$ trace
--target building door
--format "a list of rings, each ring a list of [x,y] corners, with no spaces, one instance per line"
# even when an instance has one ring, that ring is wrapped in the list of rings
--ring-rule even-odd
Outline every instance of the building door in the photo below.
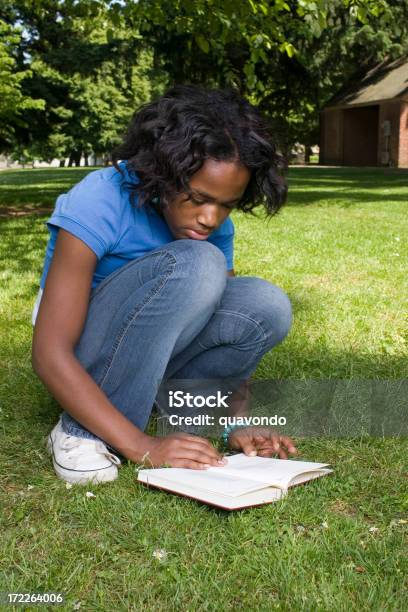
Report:
[[[343,165],[356,166],[378,166],[378,141],[379,119],[379,105],[356,108],[343,110]]]

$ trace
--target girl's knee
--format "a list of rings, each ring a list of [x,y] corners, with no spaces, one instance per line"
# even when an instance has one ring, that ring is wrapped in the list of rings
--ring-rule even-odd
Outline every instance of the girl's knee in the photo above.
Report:
[[[206,273],[212,275],[226,272],[226,260],[224,255],[220,249],[208,241],[204,241],[188,239],[181,239],[171,243],[172,251],[176,258],[182,265],[199,274]]]
[[[251,307],[254,311],[255,316],[273,345],[279,343],[286,337],[290,330],[292,323],[292,308],[290,300],[284,291],[266,280],[255,277],[248,279],[250,282],[250,290],[246,293],[251,302]]]
[[[171,243],[172,253],[176,260],[176,265],[181,277],[185,282],[191,294],[197,293],[203,301],[209,300],[218,302],[221,298],[226,286],[227,277],[226,260],[224,255],[221,250],[214,245],[206,241],[184,239]]]

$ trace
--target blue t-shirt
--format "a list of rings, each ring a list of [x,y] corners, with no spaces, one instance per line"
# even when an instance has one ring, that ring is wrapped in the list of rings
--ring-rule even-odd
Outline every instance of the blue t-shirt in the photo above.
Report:
[[[125,164],[122,163],[123,176],[113,167],[91,172],[67,193],[60,195],[57,199],[54,212],[47,222],[50,237],[47,246],[40,286],[43,290],[54,250],[59,228],[66,230],[81,240],[94,251],[98,259],[92,282],[92,288],[99,284],[104,278],[130,261],[143,256],[153,250],[174,240],[165,220],[149,206],[138,207],[130,202],[130,192],[125,183],[128,179],[135,183],[135,177],[130,177]],[[232,222],[228,217],[219,228],[207,239],[224,253],[229,271],[233,268],[233,249],[234,227]]]

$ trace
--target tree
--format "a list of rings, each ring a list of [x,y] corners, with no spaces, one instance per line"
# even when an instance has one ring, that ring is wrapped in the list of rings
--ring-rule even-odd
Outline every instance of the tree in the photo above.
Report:
[[[179,82],[201,83],[211,86],[234,86],[270,116],[283,151],[288,153],[296,141],[310,146],[318,140],[318,111],[348,79],[382,59],[406,52],[408,20],[408,3],[397,0],[191,0],[142,0],[131,2],[115,0],[3,0],[1,17],[14,32],[16,22],[21,24],[20,35],[13,52],[13,71],[26,75],[19,82],[19,90],[28,105],[30,100],[44,100],[44,107],[27,106],[10,118],[15,140],[21,150],[45,159],[70,157],[72,163],[90,150],[102,155],[115,144],[135,108],[162,90],[165,84]],[[10,43],[6,52],[10,57]]]
[[[148,54],[141,54],[138,64],[132,67],[130,86],[125,79],[123,72],[110,61],[106,61],[89,76],[82,76],[78,73],[70,74],[62,74],[51,68],[41,60],[37,60],[33,63],[34,79],[33,86],[40,84],[46,91],[47,106],[45,113],[37,113],[26,136],[29,140],[31,149],[35,151],[37,158],[50,160],[57,156],[61,161],[69,156],[71,165],[79,163],[82,156],[88,157],[91,152],[97,157],[104,156],[118,144],[121,136],[132,114],[139,105],[150,98],[151,90],[149,81],[144,74],[144,70],[148,70],[152,61]],[[118,87],[117,78],[120,72],[122,77],[122,83]],[[56,92],[60,94],[57,99]]]
[[[40,109],[44,108],[44,101],[40,99],[34,99],[28,96],[23,93],[23,83],[32,73],[28,70],[16,70],[17,63],[14,54],[17,47],[21,39],[21,31],[8,25],[2,20],[0,20],[0,143],[3,149],[11,148],[14,133],[13,124],[25,125],[22,115],[27,109]]]
[[[7,1],[4,13],[10,23],[18,22],[23,24],[24,38],[20,40],[18,59],[20,66],[30,69],[29,76],[24,82],[24,91],[27,96],[40,97],[44,100],[43,109],[27,109],[25,113],[26,125],[15,125],[16,139],[21,150],[30,151],[36,158],[49,160],[56,156],[62,160],[69,156],[71,163],[79,163],[82,154],[86,157],[91,151],[98,155],[105,155],[117,142],[135,108],[148,99],[158,82],[152,66],[152,52],[146,51],[137,32],[119,31],[107,20],[106,3],[95,0],[89,2],[38,0],[34,3],[27,0]]]
[[[308,145],[318,142],[318,111],[332,94],[360,69],[366,69],[385,57],[403,52],[404,48],[400,41],[401,37],[407,34],[408,5],[397,0],[280,0],[273,1],[195,0],[140,0],[136,3],[111,3],[110,8],[111,17],[117,24],[121,19],[151,41],[157,60],[162,62],[172,82],[187,82],[236,87],[253,102],[258,103],[271,118],[277,129],[282,150],[289,151],[296,140]]]

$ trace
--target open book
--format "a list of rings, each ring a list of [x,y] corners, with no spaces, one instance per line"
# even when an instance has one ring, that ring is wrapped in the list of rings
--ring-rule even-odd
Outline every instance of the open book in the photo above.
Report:
[[[228,464],[222,467],[211,467],[204,471],[181,468],[140,469],[138,473],[138,481],[151,486],[182,495],[228,510],[236,509],[270,503],[278,500],[287,493],[288,488],[325,475],[332,472],[326,464],[293,460],[286,460],[258,457],[250,457],[242,453],[235,455],[227,456]]]

